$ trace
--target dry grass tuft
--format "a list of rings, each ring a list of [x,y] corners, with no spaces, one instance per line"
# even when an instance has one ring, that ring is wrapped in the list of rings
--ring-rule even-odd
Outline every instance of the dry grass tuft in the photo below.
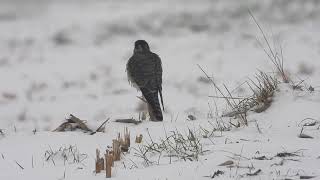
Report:
[[[210,78],[200,65],[198,66],[211,82],[213,87],[220,96],[208,96],[214,98],[223,98],[230,109],[229,112],[223,115],[225,117],[237,117],[240,121],[236,124],[229,122],[236,127],[240,127],[241,124],[248,125],[247,116],[247,111],[251,110],[258,113],[262,112],[269,108],[272,102],[272,98],[278,86],[279,82],[276,78],[265,73],[261,71],[254,76],[254,80],[250,79],[242,84],[247,84],[252,91],[253,95],[246,97],[235,97],[232,93],[227,87],[226,85],[223,85],[224,91]]]
[[[252,80],[249,81],[252,83],[248,83],[248,85],[254,94],[253,93],[253,98],[251,98],[251,103],[249,103],[249,105],[251,104],[251,107],[254,107],[253,111],[259,113],[264,111],[270,107],[275,90],[276,91],[278,84],[279,83],[277,79],[261,71],[260,70],[258,75],[257,73],[255,77],[256,79],[256,83]]]
[[[50,147],[49,146],[49,150],[46,150],[44,155],[46,163],[50,161],[54,164],[52,165],[56,165],[57,162],[59,162],[63,161],[63,164],[70,163],[68,164],[80,163],[87,159],[88,155],[80,152],[76,146],[68,145],[70,146],[62,146],[56,150],[54,150]]]
[[[250,10],[249,9],[249,13],[252,18],[259,29],[259,30],[263,37],[263,41],[260,41],[257,37],[257,42],[258,42],[260,46],[268,57],[274,66],[277,72],[281,77],[284,83],[288,83],[291,82],[291,81],[288,74],[287,73],[284,68],[284,61],[283,50],[281,46],[278,48],[277,49],[274,45],[272,48],[271,44],[262,28]],[[263,45],[263,43],[264,41],[265,45]]]
[[[200,155],[204,153],[200,140],[190,128],[187,135],[183,134],[177,130],[175,131],[171,131],[171,133],[169,136],[166,132],[166,137],[161,139],[159,142],[154,142],[149,133],[150,141],[143,145],[139,145],[137,148],[133,148],[135,151],[134,156],[138,157],[143,159],[146,165],[156,164],[155,163],[159,164],[160,158],[163,157],[169,157],[170,164],[173,158],[178,159],[182,159],[186,161],[189,160],[191,161],[198,160]],[[158,160],[156,161],[152,160],[152,156],[158,155]]]

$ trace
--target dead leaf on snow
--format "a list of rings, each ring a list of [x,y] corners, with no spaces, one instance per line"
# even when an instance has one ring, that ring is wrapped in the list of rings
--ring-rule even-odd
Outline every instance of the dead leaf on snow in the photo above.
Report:
[[[231,160],[227,160],[229,161],[225,161],[225,162],[218,165],[219,166],[225,166],[232,165],[235,163]]]

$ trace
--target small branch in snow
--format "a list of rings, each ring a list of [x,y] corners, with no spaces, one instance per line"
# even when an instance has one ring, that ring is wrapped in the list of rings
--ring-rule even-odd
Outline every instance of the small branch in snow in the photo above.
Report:
[[[226,99],[224,98],[231,99],[238,99],[243,100],[241,99],[245,99],[248,97],[226,97],[216,96],[210,95],[207,97],[217,98],[221,98]]]
[[[16,160],[15,162],[23,171],[24,169],[24,167],[20,165]]]
[[[91,132],[93,131],[89,128],[87,126],[84,122],[85,122],[84,120],[80,120],[80,119],[71,114],[70,115],[70,116],[67,120],[68,122],[75,123],[79,126],[79,128],[85,131],[87,131]]]
[[[130,119],[116,119],[115,122],[124,123],[132,123],[136,125],[142,122],[143,121],[138,121],[132,118]]]
[[[207,176],[203,176],[206,177],[210,177],[212,179],[219,176],[219,175],[223,175],[224,173],[224,172],[220,170],[216,170],[218,171],[215,171],[213,175]]]
[[[287,157],[298,156],[300,155],[298,155],[294,152],[295,153],[285,152],[280,152],[282,153],[278,153],[277,152],[276,157]]]
[[[260,135],[261,133],[262,135],[262,132],[257,121],[258,120],[253,121],[256,123],[256,127]]]
[[[315,176],[308,176],[304,175],[306,176],[301,176],[298,178],[303,179],[311,179],[317,177]]]
[[[219,166],[229,166],[234,164],[235,163],[231,160],[227,160],[229,161],[226,161],[218,165]]]
[[[309,135],[301,133],[300,133],[298,137],[301,138],[306,138],[313,139],[313,137]]]
[[[138,168],[138,166],[134,161],[129,158],[127,159],[130,160],[132,163],[133,164],[130,169],[132,169],[132,166],[135,166],[133,167]]]
[[[105,127],[106,123],[111,119],[109,118],[103,122],[96,130],[97,131],[95,131],[89,134],[91,135],[95,134],[97,132],[104,132],[105,131]]]
[[[257,170],[253,173],[248,173],[245,175],[250,176],[256,176],[261,172],[263,171],[260,169],[259,169]]]
[[[249,166],[232,165],[227,166],[225,167],[232,169],[230,168],[244,169],[249,169],[250,171],[254,169],[255,169],[251,163],[251,166],[247,165]]]

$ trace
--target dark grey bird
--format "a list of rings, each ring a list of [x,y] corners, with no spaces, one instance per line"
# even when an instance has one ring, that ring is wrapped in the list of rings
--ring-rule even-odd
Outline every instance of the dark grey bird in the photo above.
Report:
[[[137,40],[134,45],[134,50],[133,54],[127,63],[126,68],[128,79],[131,84],[139,90],[141,91],[144,97],[148,104],[149,113],[151,121],[163,121],[163,116],[160,104],[158,95],[160,95],[162,106],[163,108],[162,91],[162,63],[160,57],[156,54],[150,51],[148,43],[144,40]]]

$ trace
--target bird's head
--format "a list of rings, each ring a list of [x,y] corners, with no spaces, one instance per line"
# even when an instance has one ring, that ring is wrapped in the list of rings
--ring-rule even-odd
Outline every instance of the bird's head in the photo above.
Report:
[[[138,40],[135,42],[134,53],[137,53],[148,52],[150,51],[148,43],[144,40]]]

